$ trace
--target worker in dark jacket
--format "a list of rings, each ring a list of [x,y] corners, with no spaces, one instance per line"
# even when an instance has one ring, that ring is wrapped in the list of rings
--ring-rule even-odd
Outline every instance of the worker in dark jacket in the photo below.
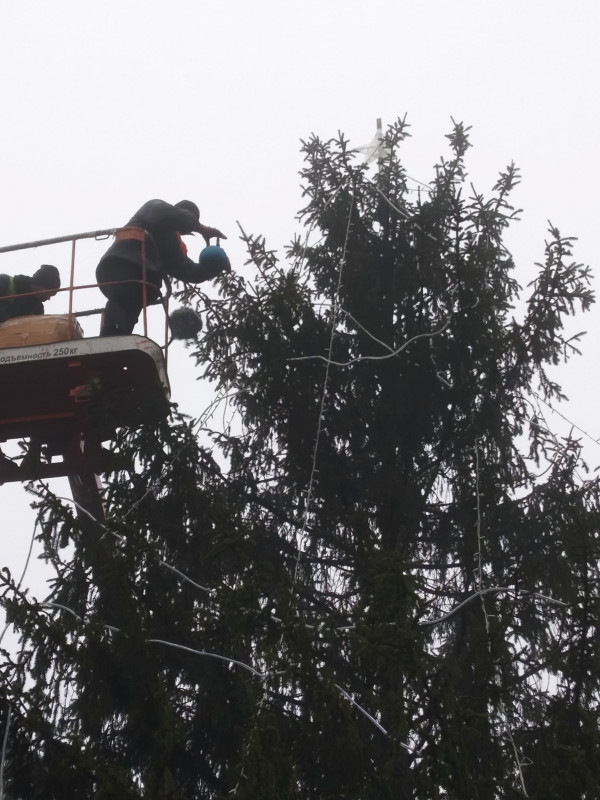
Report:
[[[0,274],[0,323],[17,316],[44,315],[44,307],[43,303],[56,294],[61,284],[59,270],[53,265],[42,265],[31,277],[24,275],[10,276],[6,274]]]
[[[56,295],[61,284],[59,270],[54,265],[42,265],[32,276],[0,274],[0,323],[15,317],[37,315],[44,315],[44,302]],[[0,486],[6,481],[20,477],[21,473],[17,464],[0,451]]]
[[[144,289],[143,285],[144,263],[146,268],[146,304],[158,302],[163,281],[171,277],[188,283],[198,283],[214,278],[223,271],[230,271],[230,265],[207,265],[195,262],[187,256],[187,248],[181,239],[181,235],[197,232],[203,235],[208,245],[211,237],[226,238],[219,230],[200,224],[199,209],[193,202],[185,200],[172,205],[156,198],[147,202],[136,212],[127,225],[116,234],[115,241],[101,259],[96,270],[96,277],[102,292],[108,299],[104,312],[100,336],[131,334],[144,304]]]

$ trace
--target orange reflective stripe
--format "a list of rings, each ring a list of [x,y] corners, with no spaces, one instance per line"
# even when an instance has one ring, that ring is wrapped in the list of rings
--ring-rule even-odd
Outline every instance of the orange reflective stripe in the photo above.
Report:
[[[145,241],[147,235],[145,230],[141,228],[131,226],[120,229],[116,232],[115,237],[116,241],[131,239],[141,241]]]

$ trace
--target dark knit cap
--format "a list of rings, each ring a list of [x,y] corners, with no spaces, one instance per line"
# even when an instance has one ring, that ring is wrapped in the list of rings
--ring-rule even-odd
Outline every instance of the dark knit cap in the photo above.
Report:
[[[38,286],[49,289],[59,289],[61,284],[60,274],[58,269],[52,265],[43,265],[33,274],[32,278],[33,282]]]
[[[180,233],[202,232],[202,227],[200,221],[200,214],[198,206],[190,200],[182,200],[174,205],[174,208],[184,211],[186,216],[189,220],[189,224],[183,226],[178,229]]]
[[[189,213],[193,216],[195,221],[199,223],[200,217],[200,213],[199,209],[197,205],[191,201],[187,200],[182,200],[175,204],[175,207],[183,209]]]

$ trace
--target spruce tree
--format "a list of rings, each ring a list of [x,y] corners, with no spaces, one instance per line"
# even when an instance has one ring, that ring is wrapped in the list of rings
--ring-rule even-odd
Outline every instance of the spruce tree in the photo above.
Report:
[[[260,236],[245,235],[251,269],[223,278],[216,298],[188,288],[180,297],[203,308],[208,325],[192,354],[203,377],[236,411],[235,424],[216,429],[215,415],[192,421],[174,411],[161,426],[120,431],[113,446],[137,467],[110,476],[105,524],[82,521],[47,489],[36,489],[46,552],[57,573],[50,595],[43,604],[26,595],[5,572],[1,600],[23,639],[19,655],[3,652],[2,712],[7,734],[3,767],[7,798],[310,798],[315,800],[597,798],[600,779],[597,702],[600,673],[596,645],[599,481],[586,472],[578,440],[554,436],[542,409],[563,399],[554,368],[577,351],[577,338],[566,333],[568,317],[592,305],[589,269],[573,261],[571,240],[551,226],[543,260],[523,299],[503,237],[518,215],[510,196],[520,177],[513,164],[502,171],[488,198],[470,186],[467,174],[468,130],[456,123],[429,190],[414,193],[400,156],[409,129],[403,119],[388,128],[376,169],[362,163],[343,136],[326,143],[314,135],[304,145],[302,230],[281,262]]]

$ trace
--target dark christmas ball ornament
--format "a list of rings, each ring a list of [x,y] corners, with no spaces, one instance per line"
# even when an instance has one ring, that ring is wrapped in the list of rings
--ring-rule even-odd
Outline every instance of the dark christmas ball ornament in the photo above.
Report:
[[[223,248],[217,245],[207,245],[201,252],[199,258],[200,265],[213,269],[216,274],[224,271],[230,272],[231,268],[228,256]]]
[[[202,329],[202,320],[199,314],[191,308],[182,307],[172,312],[169,316],[169,326],[171,331],[172,339],[181,340],[188,340],[196,338]]]

